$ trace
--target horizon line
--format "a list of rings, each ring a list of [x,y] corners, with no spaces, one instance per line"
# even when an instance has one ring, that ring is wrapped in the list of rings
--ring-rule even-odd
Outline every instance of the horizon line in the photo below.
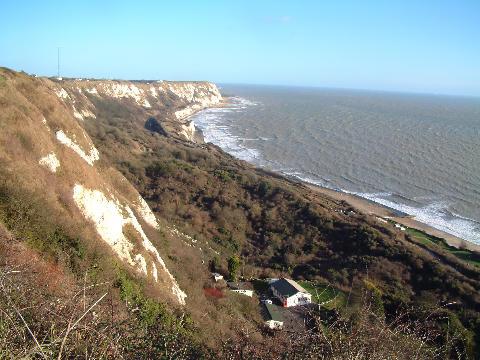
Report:
[[[96,80],[119,81],[127,81],[150,82],[161,81],[184,82],[208,82],[220,85],[266,86],[277,87],[303,88],[333,90],[343,90],[373,92],[412,95],[418,95],[441,96],[451,97],[472,98],[476,99],[480,98],[480,94],[454,93],[438,92],[438,93],[426,91],[404,90],[387,89],[363,87],[351,87],[327,85],[304,85],[294,84],[268,83],[216,81],[208,80],[185,80],[157,79],[150,79],[144,78],[142,79],[106,77],[92,77],[70,76],[59,76],[63,79],[69,79]],[[60,77],[53,75],[41,75],[31,72],[32,73],[22,70],[17,70],[4,66],[0,66],[0,68],[3,68],[19,72],[23,72],[33,76],[51,79],[57,79]]]

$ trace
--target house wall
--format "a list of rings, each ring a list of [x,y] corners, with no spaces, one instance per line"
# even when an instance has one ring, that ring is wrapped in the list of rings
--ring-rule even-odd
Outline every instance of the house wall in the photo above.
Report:
[[[305,305],[311,303],[311,294],[307,294],[299,292],[298,293],[286,299],[286,305],[287,307],[292,306]]]
[[[244,295],[251,297],[253,296],[253,291],[251,290],[231,290],[234,292]]]
[[[287,298],[283,296],[273,287],[270,288],[274,296],[278,298],[281,302],[284,307],[296,306],[300,305],[304,305],[308,304],[312,302],[311,298],[311,294],[307,293],[298,292],[295,294]]]
[[[282,329],[283,327],[283,322],[281,321],[269,320],[264,323],[271,329]]]

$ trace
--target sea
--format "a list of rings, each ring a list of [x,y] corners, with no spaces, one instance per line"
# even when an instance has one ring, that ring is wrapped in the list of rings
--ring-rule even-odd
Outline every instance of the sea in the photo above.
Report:
[[[247,85],[221,85],[222,94],[229,97],[228,105],[221,108],[210,108],[196,114],[192,120],[203,133],[205,141],[213,143],[232,155],[253,164],[305,182],[357,195],[413,216],[416,220],[476,244],[480,244],[480,98],[337,89]]]

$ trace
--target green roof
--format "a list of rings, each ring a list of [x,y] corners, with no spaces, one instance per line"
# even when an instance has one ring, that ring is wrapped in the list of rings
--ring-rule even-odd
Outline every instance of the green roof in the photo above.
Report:
[[[276,305],[272,304],[265,304],[268,314],[271,319],[272,320],[282,322],[284,321],[284,319],[280,311],[280,307]]]
[[[276,289],[278,292],[284,296],[289,297],[298,293],[299,292],[304,293],[308,293],[308,291],[306,290],[296,282],[294,280],[282,278],[278,280],[271,284],[271,287]]]

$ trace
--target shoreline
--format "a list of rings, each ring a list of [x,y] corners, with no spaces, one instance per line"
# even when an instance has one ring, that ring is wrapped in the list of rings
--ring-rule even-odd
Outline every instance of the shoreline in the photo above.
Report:
[[[480,253],[480,245],[474,243],[443,231],[437,229],[427,224],[421,222],[409,215],[405,214],[403,215],[395,210],[356,195],[342,192],[303,182],[302,183],[303,185],[312,190],[327,196],[333,199],[347,202],[350,205],[357,210],[367,215],[373,215],[382,218],[387,218],[403,226],[421,231],[429,235],[440,238],[446,241],[447,244],[458,249],[466,249],[475,252]]]
[[[190,125],[193,121],[194,131],[194,136],[193,134],[194,141],[192,142],[199,144],[206,144],[203,132],[200,128],[196,126],[194,121],[194,117],[203,111],[210,109],[223,108],[227,106],[230,102],[229,101],[230,97],[223,97],[222,95],[222,100],[218,103],[211,106],[208,106],[202,109],[197,110],[193,113],[188,116],[184,119],[185,123]]]

